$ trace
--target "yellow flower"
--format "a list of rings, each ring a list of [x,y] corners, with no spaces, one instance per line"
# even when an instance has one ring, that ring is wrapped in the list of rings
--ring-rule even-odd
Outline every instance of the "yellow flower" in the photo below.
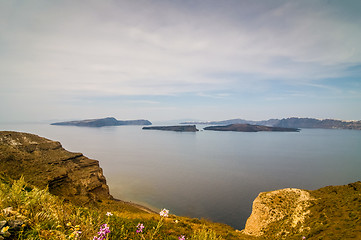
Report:
[[[69,222],[65,225],[67,226],[71,226],[72,225],[71,222]]]
[[[1,233],[4,233],[8,231],[9,227],[8,225],[7,227],[3,227],[1,231]]]
[[[56,228],[61,228],[62,226],[61,225],[57,225]]]

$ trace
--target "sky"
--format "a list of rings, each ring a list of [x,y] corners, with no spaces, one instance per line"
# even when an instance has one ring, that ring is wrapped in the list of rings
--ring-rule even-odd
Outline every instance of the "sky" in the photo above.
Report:
[[[263,0],[123,0],[56,1],[38,0],[0,0],[0,121],[32,121],[75,120],[113,116],[120,120],[131,119],[147,119],[151,121],[176,120],[220,120],[238,118],[253,120],[294,117],[330,118],[348,120],[361,120],[361,0],[305,0],[301,1]]]

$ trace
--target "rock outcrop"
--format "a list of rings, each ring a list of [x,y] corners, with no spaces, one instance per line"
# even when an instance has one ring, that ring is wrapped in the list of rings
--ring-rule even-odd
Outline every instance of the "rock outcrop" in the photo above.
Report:
[[[223,131],[227,131],[246,132],[251,132],[268,131],[287,132],[296,132],[300,131],[299,129],[295,128],[272,127],[259,125],[243,124],[229,124],[231,125],[221,126],[213,126],[205,127],[204,130]]]
[[[22,175],[28,183],[44,188],[48,186],[50,193],[61,196],[76,203],[83,203],[93,201],[98,201],[108,199],[112,199],[107,185],[98,161],[87,158],[80,153],[73,153],[65,150],[59,142],[54,141],[31,134],[25,133],[6,131],[0,131],[0,171],[14,179],[19,179]]]
[[[304,223],[306,217],[310,211],[308,210],[310,203],[313,199],[308,191],[292,188],[286,188],[288,189],[276,190],[276,191],[260,193],[253,203],[252,212],[246,223],[245,229],[243,231],[244,233],[255,236],[262,236],[272,223],[278,223],[285,220],[287,217],[287,223],[281,223],[286,224],[293,228],[300,226],[299,232],[303,232],[303,227],[302,223]],[[280,236],[285,229],[281,228]]]
[[[198,130],[195,125],[183,125],[181,126],[160,126],[144,127],[141,129],[146,130],[159,130],[168,131],[185,132],[197,132]]]
[[[244,230],[241,230],[244,234],[262,239],[303,239],[303,237],[307,239],[361,239],[361,182],[356,182],[347,185],[339,186],[329,186],[314,190],[303,190],[292,188],[283,189],[269,192],[260,193],[253,203],[252,214],[248,219]]]
[[[98,127],[111,126],[132,125],[149,125],[153,124],[150,121],[141,119],[139,120],[118,120],[112,117],[106,117],[108,118],[96,119],[91,119],[85,120],[73,121],[61,122],[53,123],[50,125],[74,126],[89,127]]]

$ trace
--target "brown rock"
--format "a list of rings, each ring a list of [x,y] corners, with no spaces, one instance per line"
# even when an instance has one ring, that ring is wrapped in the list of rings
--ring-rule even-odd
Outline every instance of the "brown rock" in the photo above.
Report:
[[[285,224],[293,228],[300,226],[299,232],[303,231],[302,224],[309,213],[308,208],[312,199],[308,191],[292,188],[288,188],[269,192],[260,193],[253,203],[252,212],[246,223],[243,233],[254,236],[261,236],[265,234],[265,231],[269,230],[269,226],[274,223],[283,222],[288,222]],[[281,232],[277,235],[288,234],[282,232],[282,228],[276,230]]]
[[[82,203],[107,199],[112,199],[107,185],[98,161],[87,158],[80,153],[73,153],[65,150],[59,142],[54,141],[31,134],[25,133],[5,131],[0,131],[0,171],[6,174],[12,178],[17,179],[23,176],[27,182],[41,188],[48,187],[50,193],[61,196],[76,203]]]

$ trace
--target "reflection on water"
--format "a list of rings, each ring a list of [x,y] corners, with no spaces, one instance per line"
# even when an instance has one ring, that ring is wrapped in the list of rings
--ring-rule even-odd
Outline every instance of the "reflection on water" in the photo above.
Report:
[[[250,214],[253,200],[262,191],[268,191],[288,187],[314,189],[328,185],[340,185],[360,180],[359,169],[361,169],[361,131],[347,130],[304,129],[300,132],[264,132],[252,133],[201,131],[196,133],[183,133],[159,131],[142,131],[140,126],[125,126],[94,128],[62,126],[52,126],[45,124],[21,124],[5,125],[0,125],[2,130],[15,130],[33,133],[54,140],[60,141],[65,149],[75,152],[81,152],[88,157],[99,160],[113,196],[120,199],[144,204],[156,208],[167,208],[174,214],[205,218],[228,224],[239,229],[243,228],[246,220]],[[198,126],[199,130],[204,126]]]

